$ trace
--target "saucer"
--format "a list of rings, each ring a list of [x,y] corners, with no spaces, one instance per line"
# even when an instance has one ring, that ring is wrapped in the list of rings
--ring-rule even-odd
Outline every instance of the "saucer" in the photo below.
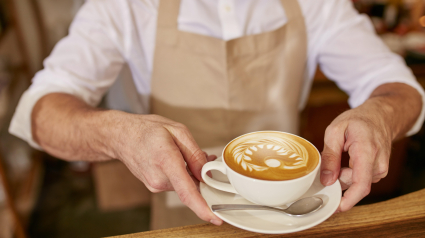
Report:
[[[329,218],[336,210],[340,204],[342,192],[338,179],[333,185],[325,187],[320,182],[319,172],[313,184],[307,192],[301,197],[318,196],[324,201],[323,207],[316,212],[302,217],[291,217],[281,213],[270,211],[241,210],[229,211],[223,211],[213,212],[222,220],[236,227],[249,231],[268,234],[277,234],[290,233],[304,230],[317,225]],[[201,182],[200,185],[200,191],[210,208],[213,204],[253,204],[239,195],[225,192],[215,189]],[[227,176],[213,169],[212,174],[213,178],[223,182],[228,182]],[[216,160],[221,162],[221,157]],[[285,208],[288,206],[283,206],[280,208]]]

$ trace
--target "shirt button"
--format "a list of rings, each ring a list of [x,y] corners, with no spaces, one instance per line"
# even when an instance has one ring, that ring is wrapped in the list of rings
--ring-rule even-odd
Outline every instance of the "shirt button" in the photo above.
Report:
[[[231,6],[227,5],[224,6],[226,7],[224,7],[226,12],[231,12],[232,9]]]

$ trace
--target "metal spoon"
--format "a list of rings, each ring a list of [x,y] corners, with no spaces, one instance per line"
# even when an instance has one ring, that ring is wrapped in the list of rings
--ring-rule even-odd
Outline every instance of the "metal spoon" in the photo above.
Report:
[[[312,213],[320,209],[323,205],[323,200],[318,197],[307,197],[298,200],[290,205],[288,208],[284,209],[260,205],[238,204],[226,204],[212,205],[211,207],[213,212],[217,211],[234,210],[267,210],[279,212],[286,214],[290,216],[301,216]]]

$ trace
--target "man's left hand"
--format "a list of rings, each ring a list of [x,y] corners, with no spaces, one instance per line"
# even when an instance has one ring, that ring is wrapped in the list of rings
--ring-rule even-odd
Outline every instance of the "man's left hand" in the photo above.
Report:
[[[337,212],[349,210],[370,192],[372,183],[376,183],[386,176],[388,172],[392,140],[404,137],[417,120],[422,109],[422,97],[417,90],[410,86],[402,83],[388,83],[378,87],[373,91],[368,100],[358,107],[347,111],[338,116],[326,129],[324,141],[324,149],[322,153],[321,183],[327,186],[331,185],[339,178],[343,190],[347,189],[343,196]],[[349,153],[349,168],[341,168],[341,155],[344,151]]]
[[[390,153],[393,136],[384,118],[370,107],[361,107],[349,110],[340,115],[330,124],[326,130],[324,139],[325,145],[322,154],[321,183],[325,185],[330,185],[334,183],[339,176],[343,190],[348,189],[342,198],[338,211],[346,211],[350,209],[370,192],[372,182],[376,183],[386,176],[388,172]],[[349,168],[342,168],[340,171],[341,163],[341,154],[348,151],[350,157],[349,164]]]

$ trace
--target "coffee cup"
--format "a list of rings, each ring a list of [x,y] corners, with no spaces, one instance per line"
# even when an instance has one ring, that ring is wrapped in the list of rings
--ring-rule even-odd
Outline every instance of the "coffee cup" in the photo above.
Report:
[[[308,141],[298,136],[289,133],[276,131],[259,131],[242,135],[234,139],[227,144],[222,153],[222,161],[212,161],[205,164],[202,169],[202,177],[205,183],[213,188],[227,192],[238,194],[250,201],[257,204],[276,207],[295,201],[303,195],[311,186],[319,170],[321,162],[321,157],[319,152],[315,146]],[[208,176],[207,172],[213,170],[217,170],[228,176],[230,184],[218,181]]]

